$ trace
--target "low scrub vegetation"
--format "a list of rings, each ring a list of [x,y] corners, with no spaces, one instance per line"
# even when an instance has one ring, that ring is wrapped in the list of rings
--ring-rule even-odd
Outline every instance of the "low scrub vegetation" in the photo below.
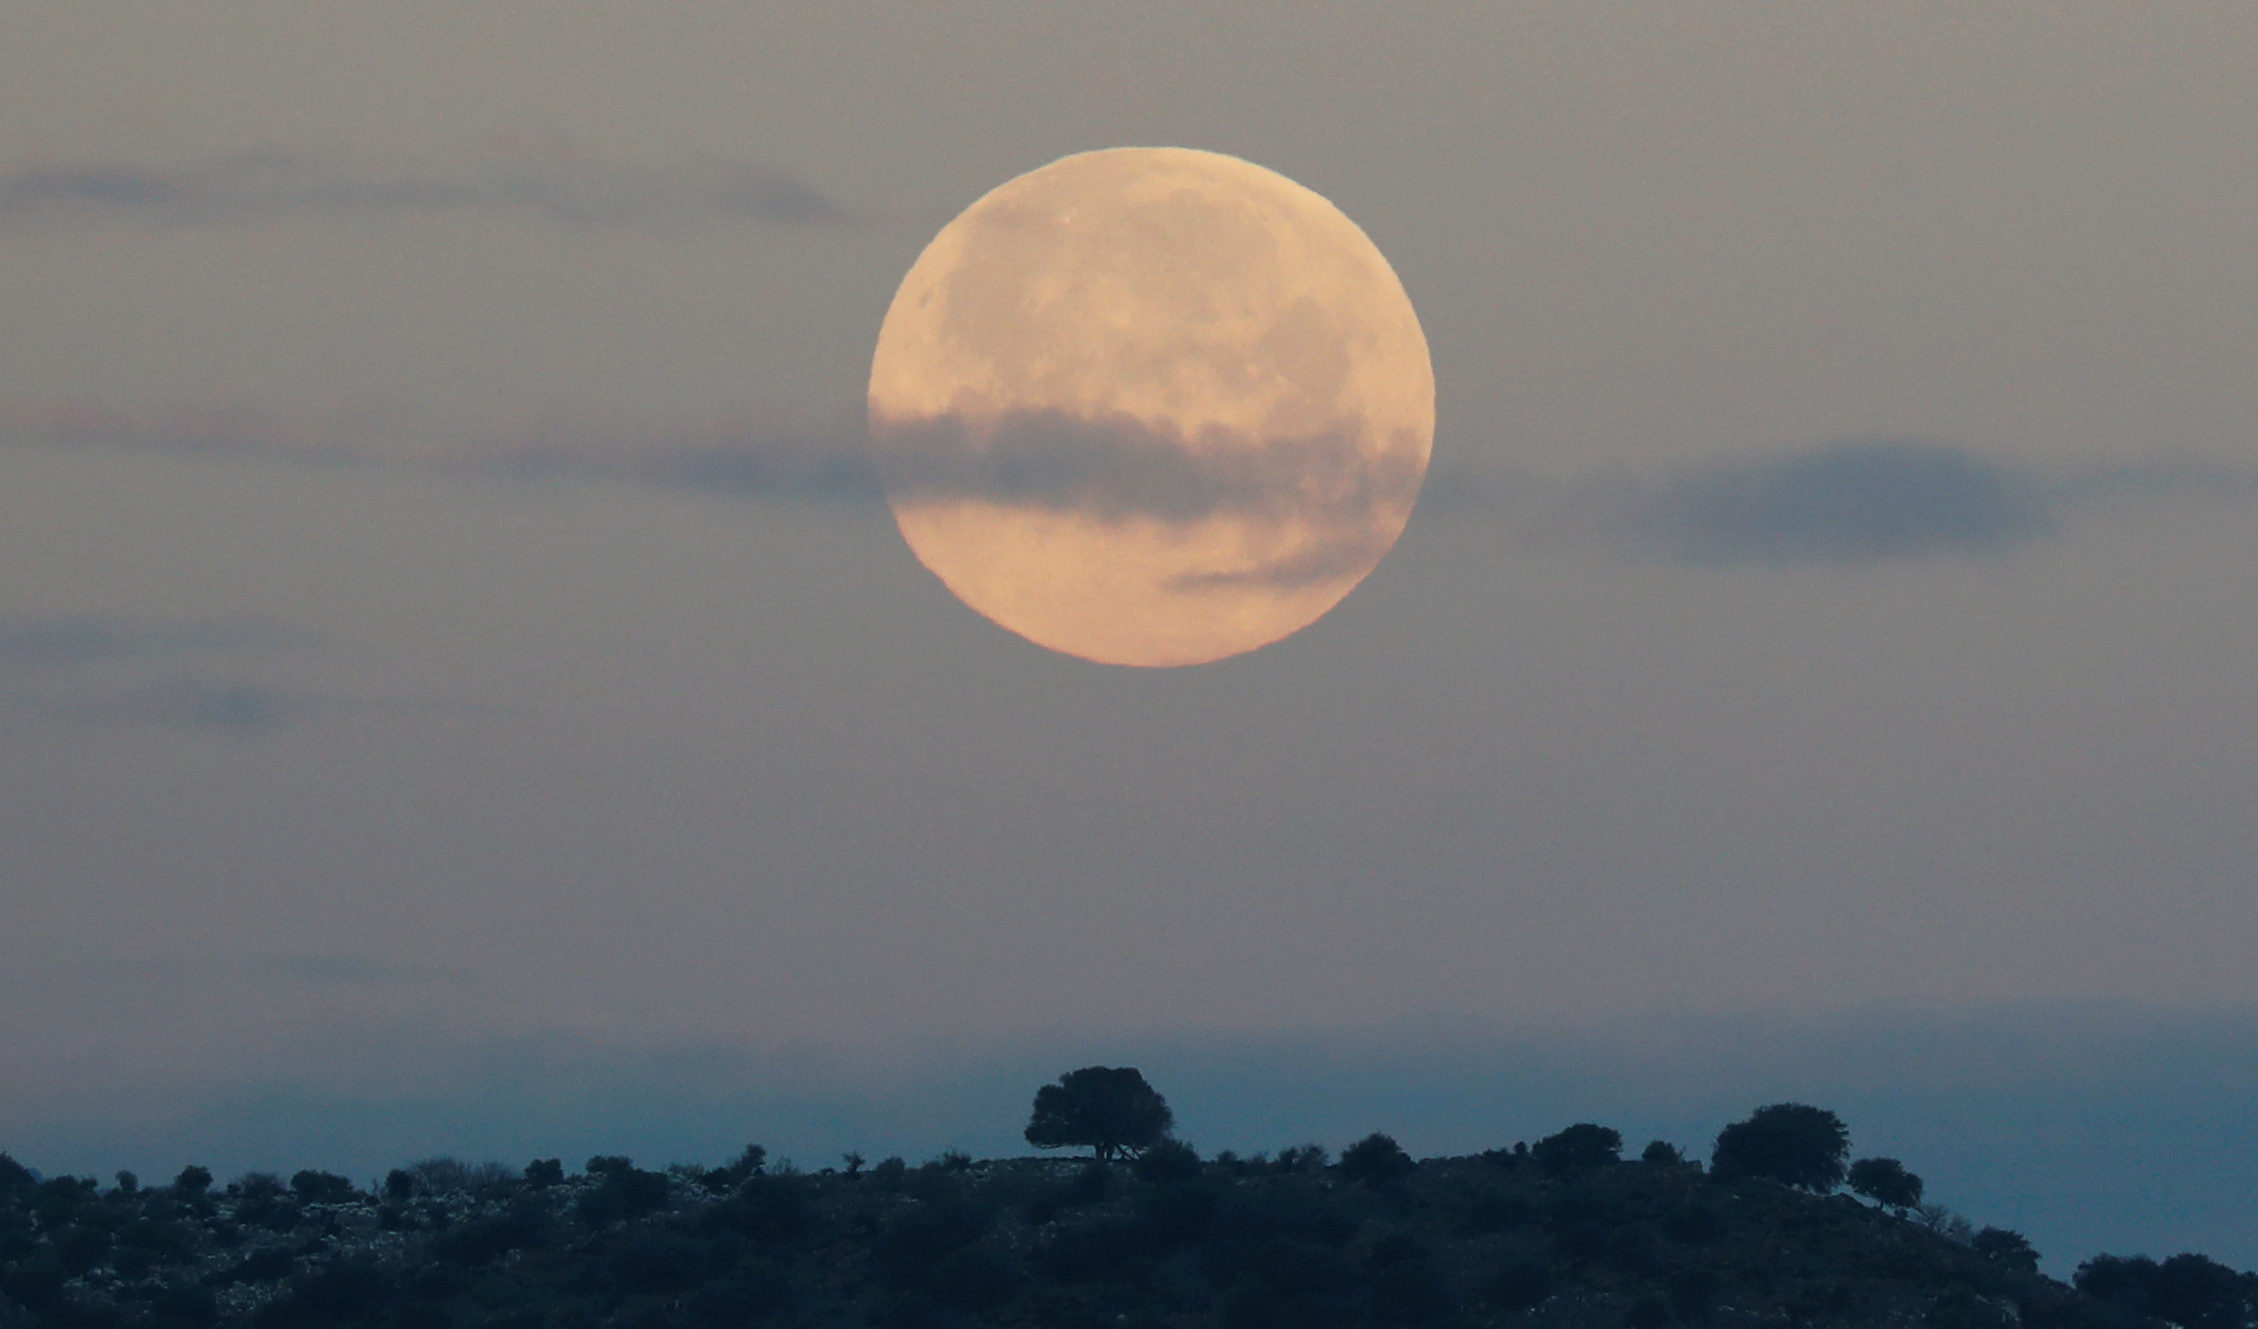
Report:
[[[897,1158],[801,1174],[750,1148],[727,1166],[644,1170],[625,1157],[593,1157],[576,1171],[551,1158],[518,1169],[434,1159],[396,1170],[367,1190],[331,1173],[249,1174],[223,1186],[195,1167],[163,1185],[38,1176],[0,1154],[0,1329],[217,1326],[737,1329],[744,1326],[1312,1329],[1417,1329],[1421,1326],[1930,1326],[1940,1329],[2249,1329],[2258,1322],[2258,1278],[2195,1255],[2093,1258],[2069,1285],[2042,1276],[2029,1241],[1918,1203],[1919,1181],[1894,1160],[1848,1163],[1846,1130],[1820,1110],[1774,1104],[1720,1136],[1727,1167],[1705,1166],[1663,1141],[1626,1160],[1616,1131],[1582,1122],[1540,1141],[1463,1157],[1415,1159],[1381,1133],[1330,1156],[1318,1146],[1203,1158],[1187,1143],[1102,1132],[1086,1145],[1106,1158],[976,1161],[956,1153],[914,1167]],[[1835,1192],[1847,1177],[1874,1203]]]

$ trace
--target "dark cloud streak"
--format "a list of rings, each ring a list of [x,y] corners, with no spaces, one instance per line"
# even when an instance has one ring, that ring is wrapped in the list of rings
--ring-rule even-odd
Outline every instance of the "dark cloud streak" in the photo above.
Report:
[[[1996,558],[2061,535],[2072,518],[2130,503],[2219,499],[2242,503],[2258,498],[2258,473],[2207,463],[2118,464],[2049,470],[1991,459],[1963,446],[1926,442],[1852,440],[1762,457],[1730,456],[1646,474],[1626,473],[1564,479],[1511,470],[1437,471],[1422,498],[1423,508],[1440,517],[1494,521],[1511,542],[1532,547],[1585,547],[1625,557],[1699,568],[1778,567],[1861,567],[1917,559]]]
[[[262,733],[286,727],[319,712],[336,710],[343,704],[337,700],[241,680],[217,680],[191,674],[152,682],[121,701],[79,708],[77,714],[83,719],[139,721],[170,728],[241,734]]]
[[[97,217],[184,226],[293,218],[362,219],[486,214],[530,216],[572,228],[678,229],[746,222],[804,228],[841,227],[853,220],[843,208],[795,174],[745,163],[709,160],[672,168],[631,168],[577,161],[490,164],[451,174],[357,170],[303,154],[255,151],[172,168],[92,163],[27,166],[0,173],[0,222],[29,223]]]
[[[316,635],[287,625],[253,620],[166,621],[97,616],[0,617],[0,676],[30,685],[6,693],[7,704],[86,724],[150,724],[167,728],[248,735],[285,729],[313,716],[351,708],[339,699],[208,672],[213,669],[238,670],[249,657],[265,658],[319,645]]]
[[[193,654],[261,652],[310,646],[316,640],[310,633],[269,623],[235,620],[172,622],[139,622],[123,618],[88,616],[0,618],[0,666],[67,666],[109,661],[133,661]]]
[[[1754,461],[1729,461],[1677,472],[1662,482],[1625,492],[1617,538],[1634,548],[1649,547],[1685,564],[1869,564],[1888,559],[1940,555],[1997,556],[2058,529],[2050,503],[2030,479],[1961,448],[1929,443],[1860,441],[1830,445],[1802,453]]]
[[[2071,520],[2129,503],[2258,500],[2258,470],[2202,460],[2096,464],[2050,469],[1993,459],[1965,446],[1916,440],[1847,440],[1762,456],[1732,455],[1655,471],[1563,477],[1441,460],[1420,479],[1411,466],[1371,468],[1346,432],[1250,445],[1246,439],[1188,441],[1131,419],[1086,420],[1051,412],[1023,412],[975,431],[950,418],[882,426],[874,439],[858,423],[827,429],[776,428],[754,419],[680,431],[570,424],[442,444],[355,435],[345,424],[320,418],[296,421],[250,408],[178,408],[138,417],[90,406],[38,410],[0,404],[0,442],[347,464],[404,465],[462,476],[616,480],[761,502],[856,506],[965,499],[1121,520],[1190,524],[1221,514],[1313,520],[1329,538],[1275,566],[1242,571],[1182,589],[1261,582],[1285,588],[1326,580],[1363,558],[1375,513],[1412,497],[1431,520],[1492,522],[1516,545],[1578,547],[1692,567],[1861,567],[1912,559],[1997,558],[2061,534]],[[62,644],[37,645],[0,620],[0,661]],[[90,628],[78,627],[78,649],[91,649]]]
[[[1363,525],[1386,508],[1409,502],[1421,477],[1416,462],[1373,465],[1353,429],[1297,438],[1253,440],[1234,435],[1192,439],[1124,415],[1091,420],[1054,411],[1025,411],[973,430],[948,417],[879,426],[872,447],[888,495],[907,502],[971,499],[1007,506],[1077,512],[1109,523],[1144,518],[1182,526],[1222,515],[1313,520],[1325,526]]]

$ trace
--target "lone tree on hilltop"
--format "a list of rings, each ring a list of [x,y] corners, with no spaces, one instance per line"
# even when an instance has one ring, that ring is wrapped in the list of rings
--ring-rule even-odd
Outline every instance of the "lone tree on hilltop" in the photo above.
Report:
[[[1758,1108],[1747,1120],[1724,1127],[1717,1138],[1712,1157],[1712,1174],[1721,1178],[1760,1177],[1817,1193],[1829,1193],[1843,1182],[1849,1147],[1848,1129],[1834,1113],[1804,1104],[1780,1103]]]
[[[1134,1156],[1166,1139],[1174,1119],[1162,1096],[1152,1089],[1136,1068],[1087,1067],[1063,1074],[1057,1084],[1042,1086],[1035,1095],[1032,1117],[1023,1135],[1030,1144],[1043,1149],[1090,1146],[1101,1161],[1120,1156]]]
[[[1906,1170],[1897,1159],[1876,1157],[1856,1160],[1848,1169],[1847,1180],[1853,1191],[1900,1213],[1920,1205],[1925,1184],[1919,1176]]]

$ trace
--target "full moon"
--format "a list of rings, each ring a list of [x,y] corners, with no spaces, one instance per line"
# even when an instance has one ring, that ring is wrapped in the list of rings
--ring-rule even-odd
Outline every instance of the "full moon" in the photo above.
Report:
[[[1174,667],[1224,659],[1284,638],[1322,617],[1363,579],[1394,544],[1410,516],[1431,456],[1435,394],[1427,342],[1399,278],[1365,233],[1327,199],[1273,171],[1224,154],[1173,148],[1123,148],[1072,155],[999,185],[938,232],[901,283],[880,329],[868,391],[872,446],[895,520],[916,557],[974,611],[1042,646],[1097,662]]]

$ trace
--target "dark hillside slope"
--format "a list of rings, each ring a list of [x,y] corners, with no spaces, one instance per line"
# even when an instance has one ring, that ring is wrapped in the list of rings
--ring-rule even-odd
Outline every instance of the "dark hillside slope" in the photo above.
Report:
[[[326,1174],[249,1178],[207,1192],[193,1169],[172,1187],[102,1187],[70,1177],[40,1181],[0,1163],[0,1326],[559,1326],[759,1326],[1217,1326],[1227,1329],[1429,1326],[1897,1325],[2141,1329],[2178,1284],[2130,1261],[2107,1267],[2109,1301],[2013,1266],[1918,1220],[1756,1179],[1722,1180],[1675,1160],[1591,1164],[1519,1151],[1420,1162],[1362,1146],[1332,1167],[1315,1148],[1266,1160],[1200,1159],[1168,1144],[1135,1163],[946,1160],[811,1174],[766,1170],[757,1149],[729,1168],[646,1171],[610,1157],[571,1177],[551,1161],[518,1173],[435,1161],[395,1174],[372,1196]],[[2225,1278],[2179,1312],[2188,1329],[2245,1329],[2258,1282],[2204,1261],[2172,1278]]]

